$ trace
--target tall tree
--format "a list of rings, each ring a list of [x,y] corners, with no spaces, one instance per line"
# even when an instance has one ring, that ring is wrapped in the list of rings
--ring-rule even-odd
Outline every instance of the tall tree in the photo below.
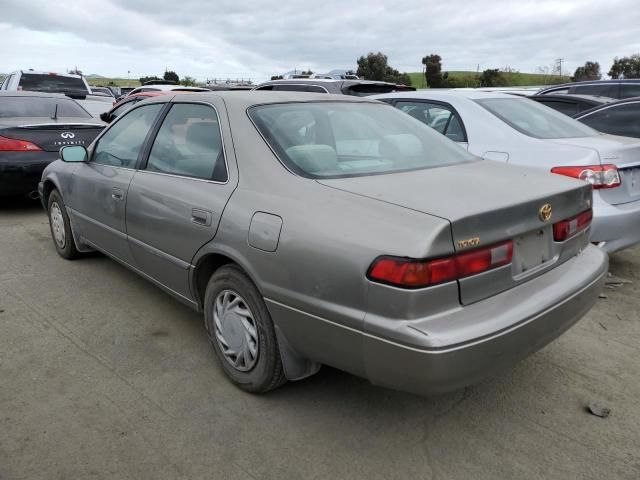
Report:
[[[371,52],[366,56],[361,56],[357,61],[358,68],[356,73],[358,76],[367,80],[373,80],[410,85],[410,78],[408,74],[402,73],[388,65],[388,57],[380,52],[375,53]]]
[[[165,71],[164,76],[163,75],[164,80],[175,82],[177,85],[180,81],[179,76],[173,71]]]
[[[577,82],[581,81],[594,80],[600,80],[601,78],[600,66],[598,62],[587,61],[584,65],[577,68],[572,78],[572,81]]]
[[[431,54],[422,58],[422,64],[425,65],[425,79],[429,88],[440,88],[446,85],[443,79],[441,57],[436,54]]]
[[[610,76],[614,79],[623,78],[640,78],[640,54],[634,54],[629,57],[615,58],[612,66],[608,74]]]

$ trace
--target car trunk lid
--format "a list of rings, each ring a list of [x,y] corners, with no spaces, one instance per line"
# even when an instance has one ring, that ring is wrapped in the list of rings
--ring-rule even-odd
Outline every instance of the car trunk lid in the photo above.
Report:
[[[489,272],[459,281],[462,304],[470,303],[500,292],[549,269],[578,252],[586,242],[584,238],[579,245],[571,241],[560,244],[553,241],[553,223],[572,217],[591,207],[591,188],[586,183],[557,175],[551,175],[531,169],[509,166],[487,160],[445,167],[385,175],[319,180],[321,184],[397,205],[449,220],[454,252],[459,253],[511,239],[514,244],[512,265],[500,268],[500,272]],[[548,219],[541,212],[546,205],[552,210]]]
[[[93,122],[87,122],[77,118],[59,118],[55,119],[47,118],[20,118],[11,120],[3,119],[0,125],[0,135],[6,138],[28,141],[36,145],[43,150],[51,152],[59,150],[63,145],[81,145],[88,146],[106,125]]]

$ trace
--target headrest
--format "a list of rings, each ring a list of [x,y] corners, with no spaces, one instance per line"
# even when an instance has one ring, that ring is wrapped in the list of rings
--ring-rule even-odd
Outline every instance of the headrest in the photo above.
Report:
[[[338,163],[336,151],[330,146],[322,144],[315,144],[311,145],[298,145],[288,148],[286,152],[290,159],[300,168],[304,171],[311,174],[320,174],[324,172],[332,171],[338,169]]]

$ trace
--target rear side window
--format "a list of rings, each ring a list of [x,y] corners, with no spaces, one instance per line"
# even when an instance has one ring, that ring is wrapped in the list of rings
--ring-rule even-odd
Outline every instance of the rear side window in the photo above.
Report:
[[[640,103],[631,103],[605,108],[580,119],[580,121],[599,131],[615,135],[626,136],[640,138],[640,122],[637,120],[640,119]]]
[[[215,110],[209,106],[197,104],[175,104],[166,116],[153,144],[149,157],[146,169],[149,171],[223,182],[227,181],[227,173],[218,117]]]
[[[619,84],[608,84],[579,85],[575,86],[572,93],[579,94],[588,95],[605,96],[613,98],[618,98]]]
[[[45,117],[47,118],[54,117],[57,108],[57,117],[88,118],[92,118],[90,114],[73,100],[66,98],[35,97],[25,96],[6,97],[4,96],[0,97],[0,118],[17,117]]]
[[[130,112],[112,125],[100,139],[94,150],[92,162],[104,165],[129,168],[135,168],[139,154],[150,130],[158,114],[164,105],[159,104],[141,106]]]
[[[52,74],[41,74],[23,73],[20,78],[18,89],[29,91],[38,91],[62,93],[70,92],[77,93],[89,93],[85,84],[81,77],[70,77]]]
[[[395,104],[397,108],[432,128],[440,133],[457,142],[463,142],[467,141],[465,133],[460,119],[453,109],[445,105],[426,102],[408,101],[400,101]]]
[[[395,85],[375,84],[357,84],[352,86],[343,87],[343,93],[347,95],[360,96],[360,97],[365,96],[377,94],[389,93],[395,91]]]
[[[640,84],[621,84],[620,88],[621,98],[627,98],[640,97]]]

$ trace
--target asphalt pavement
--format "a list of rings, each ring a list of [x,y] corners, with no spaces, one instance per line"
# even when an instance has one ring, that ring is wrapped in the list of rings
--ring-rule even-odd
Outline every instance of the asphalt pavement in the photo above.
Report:
[[[225,379],[205,336],[201,317],[114,261],[98,254],[70,262],[56,255],[44,213],[36,202],[14,202],[0,207],[0,479],[284,479],[529,479],[640,479],[640,247],[611,256],[612,278],[626,280],[608,286],[594,309],[566,334],[507,372],[466,389],[442,396],[425,398],[372,386],[364,380],[324,366],[315,377],[285,386],[265,396],[255,396],[239,391]],[[606,419],[590,414],[586,408],[592,401],[612,411]]]

